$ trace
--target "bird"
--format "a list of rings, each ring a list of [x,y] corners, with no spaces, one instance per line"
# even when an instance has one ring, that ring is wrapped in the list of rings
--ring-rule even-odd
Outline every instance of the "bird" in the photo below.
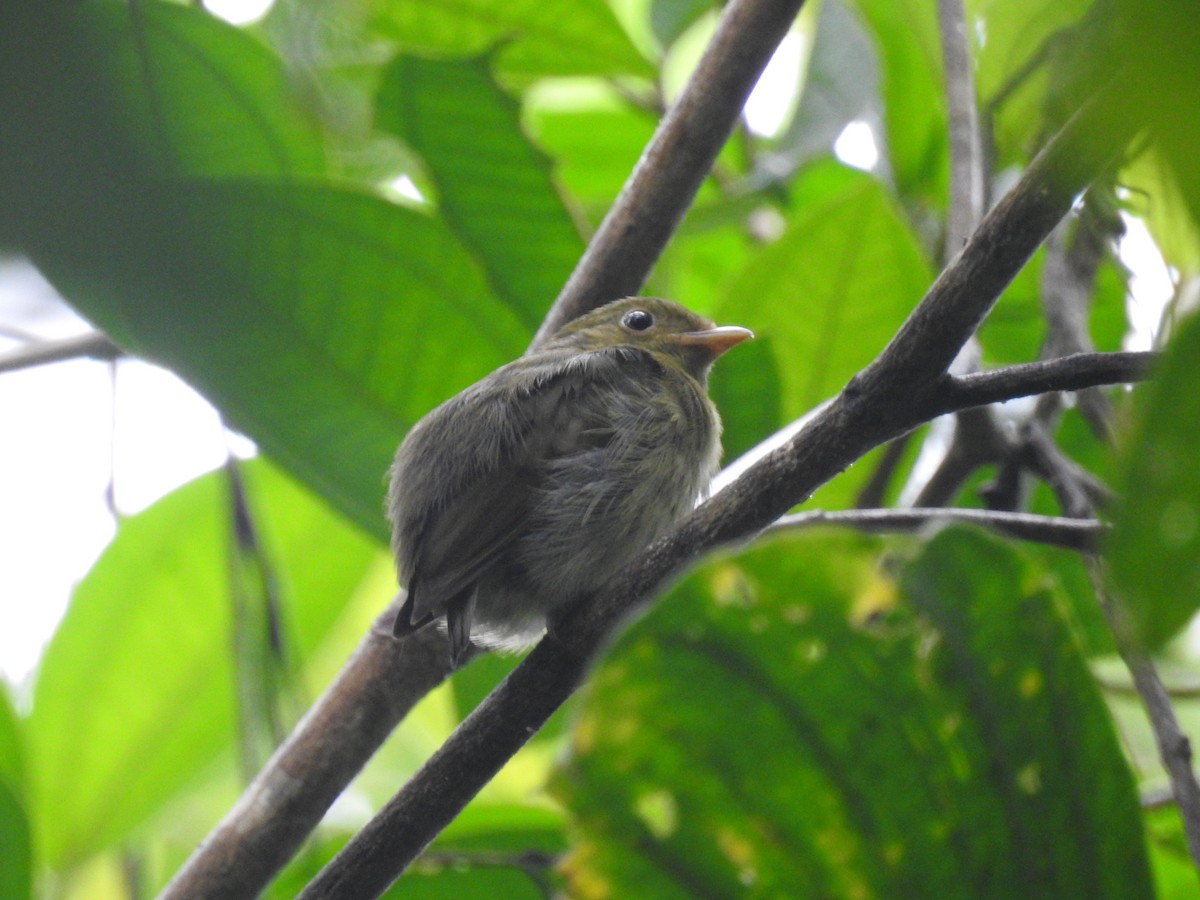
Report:
[[[606,304],[572,321],[541,346],[498,369],[430,411],[411,428],[399,446],[389,473],[387,508],[399,583],[407,591],[392,629],[396,639],[444,620],[452,669],[457,667],[472,644],[488,649],[519,650],[535,642],[545,630],[548,615],[595,590],[704,497],[720,457],[721,418],[707,393],[707,374],[718,356],[754,335],[740,326],[718,326],[673,301],[650,297],[631,297]]]

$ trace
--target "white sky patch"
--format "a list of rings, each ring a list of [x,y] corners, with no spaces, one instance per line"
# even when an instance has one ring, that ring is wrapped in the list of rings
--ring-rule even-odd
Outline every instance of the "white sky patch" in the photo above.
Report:
[[[749,129],[756,134],[766,137],[774,137],[781,131],[795,107],[800,89],[802,69],[802,59],[805,42],[801,35],[793,31],[786,35],[764,70],[744,107],[744,113]]]
[[[879,152],[872,129],[866,121],[856,120],[847,124],[835,141],[833,149],[837,158],[846,165],[866,171],[872,171],[879,161]]]
[[[255,22],[264,17],[273,5],[274,0],[204,0],[204,7],[210,12],[220,18],[234,25],[246,25]]]
[[[1142,220],[1123,213],[1122,218],[1126,230],[1118,245],[1118,254],[1121,261],[1131,272],[1129,284],[1129,315],[1131,332],[1126,341],[1127,350],[1145,350],[1153,347],[1165,307],[1174,295],[1175,288],[1171,273]]]
[[[125,360],[117,365],[115,399],[111,366],[101,361],[82,359],[0,374],[0,410],[7,440],[0,441],[0,664],[0,674],[17,685],[29,675],[65,609],[72,592],[115,533],[115,524],[105,496],[112,477],[117,507],[125,514],[135,513],[183,483],[222,464],[229,449],[240,457],[254,454],[253,443],[224,429],[214,408],[173,374],[144,362]],[[12,323],[43,340],[87,332],[89,326],[60,302],[32,265],[0,260],[0,322]],[[0,337],[0,354],[21,345],[15,338]]]

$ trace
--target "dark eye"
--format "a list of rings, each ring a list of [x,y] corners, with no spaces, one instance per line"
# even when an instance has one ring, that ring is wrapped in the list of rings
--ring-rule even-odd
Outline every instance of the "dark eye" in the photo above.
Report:
[[[621,322],[624,327],[632,331],[641,332],[650,328],[654,323],[654,318],[652,314],[644,310],[636,309],[628,312],[623,316]]]

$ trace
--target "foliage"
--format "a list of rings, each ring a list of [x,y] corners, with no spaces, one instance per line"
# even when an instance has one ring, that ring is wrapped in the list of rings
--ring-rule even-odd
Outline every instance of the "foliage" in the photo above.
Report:
[[[204,393],[267,457],[242,467],[262,579],[280,600],[279,640],[251,651],[277,655],[289,688],[262,687],[281,722],[291,724],[389,596],[381,483],[395,444],[423,412],[522,351],[653,130],[669,79],[713,22],[710,5],[686,0],[419,3],[406,0],[278,1],[260,24],[234,28],[194,4],[89,0],[75,4],[8,3],[0,21],[0,243],[27,254],[75,307],[128,351],[171,367]],[[1130,769],[1092,669],[1107,649],[1078,559],[958,530],[915,539],[785,536],[703,564],[613,646],[575,709],[517,758],[392,893],[396,896],[538,896],[547,883],[584,896],[807,896],[1182,896],[1195,882],[1180,850],[1178,819],[1140,813],[1135,787],[1160,781],[1156,768]],[[760,335],[713,374],[730,450],[740,453],[829,397],[885,345],[937,272],[948,193],[947,114],[934,3],[822,0],[795,26],[818,44],[802,63],[803,92],[774,137],[746,131],[726,149],[647,288]],[[227,472],[212,472],[121,523],[115,540],[77,589],[26,698],[0,698],[0,897],[96,895],[118,867],[157,889],[230,805],[247,744],[239,729],[243,668],[232,652],[244,539]],[[1200,609],[1197,322],[1181,327],[1155,386],[1108,396],[1119,409],[1116,455],[1073,413],[1055,422],[1060,445],[1117,489],[1111,566],[1144,638],[1161,647]],[[1200,91],[1189,63],[1196,23],[1171,2],[1143,21],[1129,3],[969,2],[980,106],[991,117],[995,190],[1063,119],[1112,42],[1155,63],[1125,98]],[[1097,195],[1142,215],[1183,284],[1199,274],[1194,125],[1155,107],[1162,128],[1122,169]],[[500,676],[505,660],[480,660],[416,710],[311,849],[282,874],[271,895],[288,896]],[[1045,337],[1046,249],[1008,290],[979,336],[985,364],[1036,360]],[[1092,341],[1103,350],[1120,346],[1128,275],[1108,250],[1090,290]],[[831,139],[852,119],[873,123],[883,158],[867,173],[836,158]],[[850,507],[879,464],[874,454],[821,490],[820,504]],[[937,429],[914,438],[881,495],[891,501],[919,484],[918,441],[941,441]],[[1126,744],[1145,740],[1145,724],[1117,717]],[[977,507],[980,472],[954,499]],[[1046,491],[1032,495],[1038,511],[1058,512]],[[552,872],[538,854],[563,855]]]

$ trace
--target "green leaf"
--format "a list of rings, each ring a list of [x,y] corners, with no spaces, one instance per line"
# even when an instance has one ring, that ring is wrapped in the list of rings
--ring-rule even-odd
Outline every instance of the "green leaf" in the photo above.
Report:
[[[723,321],[736,322],[769,339],[780,375],[783,415],[788,421],[837,393],[852,376],[880,352],[928,287],[932,276],[916,240],[880,184],[866,174],[828,165],[811,167],[802,177],[798,193],[811,193],[815,199],[798,206],[783,237],[749,259],[743,271],[727,285],[716,316]],[[827,189],[808,186],[805,182],[834,186]]]
[[[769,338],[759,338],[722,360],[710,376],[710,395],[721,413],[723,425],[722,443],[725,461],[732,461],[781,427],[779,375]]]
[[[104,62],[97,76],[107,81],[119,100],[119,126],[129,135],[136,135],[143,155],[159,173],[198,175],[315,175],[324,173],[324,149],[320,133],[301,105],[294,84],[278,58],[253,37],[195,6],[143,1],[135,4],[91,3],[80,6],[79,31]]]
[[[525,83],[543,76],[585,75],[652,74],[652,69],[634,48],[606,4],[598,0],[456,0],[452,3],[431,4],[422,0],[390,0],[374,3],[374,28],[406,50],[430,55],[457,56],[479,54],[499,45],[496,64],[502,74],[516,83]]]
[[[1007,98],[995,110],[991,124],[999,165],[1009,165],[1026,157],[1033,149],[1034,139],[1057,126],[1046,118],[1047,78],[1056,74],[1056,62],[1061,62],[1067,49],[1078,44],[1071,31],[1092,4],[1092,0],[1029,0],[1018,5],[997,0],[972,0],[967,5],[968,16],[976,26],[971,30],[977,94],[986,101],[995,101],[1003,91]]]
[[[565,865],[570,886],[580,895],[746,897],[1151,897],[1137,796],[1109,718],[1039,568],[1003,544],[963,529],[936,536],[902,574],[902,591],[916,609],[895,605],[896,585],[876,568],[882,542],[832,533],[783,538],[699,569],[618,642],[587,687],[558,789],[580,835]]]
[[[109,280],[90,270],[59,277],[59,259],[42,263],[75,305],[129,349],[171,367],[204,393],[238,429],[369,532],[384,538],[383,479],[395,447],[407,428],[434,405],[522,352],[530,332],[510,309],[492,296],[473,262],[438,221],[371,196],[333,188],[254,181],[185,181],[172,185],[170,249],[180,255],[147,284],[139,248],[122,246]]]
[[[198,478],[122,524],[118,534],[74,593],[68,611],[45,651],[37,676],[27,734],[28,762],[39,829],[38,846],[52,869],[68,866],[118,841],[165,804],[232,743],[234,729],[231,615],[227,569],[231,526],[226,484],[220,472]],[[249,498],[285,599],[282,618],[285,646],[303,661],[330,627],[376,552],[374,544],[325,508],[321,502],[260,462],[246,466]]]
[[[575,200],[583,205],[592,224],[597,225],[632,171],[642,151],[653,135],[656,120],[648,112],[632,107],[609,92],[571,82],[536,87],[528,93],[525,106],[525,119],[533,136],[555,161],[557,179]]]
[[[553,184],[550,160],[530,143],[520,126],[518,104],[491,80],[488,58],[442,62],[401,55],[384,69],[376,106],[376,126],[397,135],[421,155],[437,189],[439,212],[452,231],[480,262],[495,293],[506,300],[531,330],[535,330],[583,251],[583,244]]]
[[[885,151],[902,198],[940,209],[945,206],[948,176],[947,132],[940,49],[934,5],[920,0],[853,0],[866,23],[878,53],[885,132]]]
[[[1119,498],[1113,517],[1114,530],[1105,550],[1117,588],[1129,607],[1142,641],[1156,647],[1182,629],[1200,607],[1200,470],[1197,466],[1197,437],[1200,433],[1200,378],[1195,361],[1200,358],[1200,318],[1193,316],[1177,333],[1154,382],[1137,389],[1137,420],[1122,441],[1123,457],[1115,487]]]
[[[24,765],[19,724],[9,698],[6,686],[0,680],[0,900],[25,900],[32,895],[32,852],[29,823],[26,809]]]
[[[0,778],[0,900],[25,900],[32,896],[32,854],[29,824],[16,786],[5,779]]]

